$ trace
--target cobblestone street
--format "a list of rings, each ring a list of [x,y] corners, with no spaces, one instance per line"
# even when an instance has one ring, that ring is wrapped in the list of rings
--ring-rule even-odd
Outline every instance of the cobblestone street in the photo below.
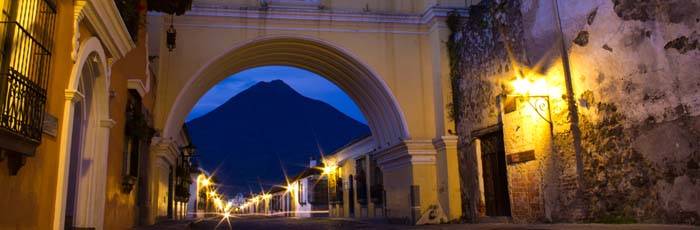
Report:
[[[277,217],[273,218],[263,217],[237,217],[232,219],[230,228],[225,221],[218,226],[220,219],[216,218],[212,218],[204,220],[194,220],[174,222],[165,222],[157,225],[144,228],[137,228],[140,230],[163,229],[199,229],[203,230],[218,229],[265,229],[308,230],[347,229],[386,229],[390,230],[397,229],[443,229],[447,230],[458,229],[491,230],[589,230],[629,230],[649,230],[682,229],[700,229],[700,227],[695,226],[673,225],[657,225],[635,224],[616,225],[596,224],[539,224],[531,225],[509,224],[476,224],[472,225],[464,224],[421,226],[392,225],[380,222],[366,221],[361,221],[346,219],[322,218],[285,218]]]

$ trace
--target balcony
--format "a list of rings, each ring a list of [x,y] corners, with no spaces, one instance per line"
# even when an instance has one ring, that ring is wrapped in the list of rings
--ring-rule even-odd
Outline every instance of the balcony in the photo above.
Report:
[[[46,90],[49,78],[52,41],[56,11],[53,1],[47,0],[28,0],[12,2],[6,12],[7,20],[0,22],[0,43],[1,47],[0,68],[0,148],[7,150],[12,153],[18,153],[24,156],[32,156],[37,146],[41,143],[42,131],[47,95]]]

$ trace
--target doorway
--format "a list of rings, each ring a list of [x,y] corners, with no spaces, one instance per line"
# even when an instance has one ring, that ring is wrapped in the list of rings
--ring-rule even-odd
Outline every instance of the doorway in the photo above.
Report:
[[[484,196],[487,216],[511,216],[510,204],[508,186],[504,143],[502,129],[486,134],[480,137],[481,143],[482,174],[484,187]]]
[[[86,179],[88,172],[95,165],[94,158],[88,154],[94,153],[95,132],[99,110],[93,103],[93,94],[95,86],[95,82],[100,75],[96,54],[91,54],[81,69],[80,76],[76,91],[82,94],[83,98],[74,105],[73,110],[73,121],[71,129],[71,133],[68,174],[67,182],[68,184],[66,196],[64,227],[68,229],[87,226],[91,223],[85,221],[85,216],[89,215],[86,206],[85,194],[88,187],[96,186]]]
[[[173,177],[174,171],[171,165],[169,168],[168,178],[168,182],[167,201],[168,201],[167,206],[167,218],[169,219],[173,219],[174,214],[173,213],[174,193],[173,195],[174,181],[174,175]]]
[[[354,183],[354,179],[353,175],[351,175],[349,176],[348,185],[348,193],[349,197],[348,201],[349,209],[349,217],[354,217],[355,215],[355,209],[354,211],[355,205],[355,200]]]
[[[82,133],[84,133],[83,111],[82,104],[78,103],[74,108],[74,114],[75,114],[73,126],[70,157],[69,159],[70,163],[68,181],[68,190],[66,200],[65,225],[64,229],[72,229],[74,225],[74,219],[76,212],[76,202],[78,174],[78,163],[80,162],[81,156],[82,139],[83,139]]]

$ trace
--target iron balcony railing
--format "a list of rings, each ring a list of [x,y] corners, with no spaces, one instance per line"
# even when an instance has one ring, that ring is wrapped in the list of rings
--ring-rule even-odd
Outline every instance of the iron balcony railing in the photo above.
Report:
[[[2,51],[0,61],[0,127],[15,134],[28,139],[37,143],[41,142],[42,129],[47,93],[51,56],[52,41],[56,11],[55,4],[50,0],[19,0],[10,2],[9,11],[4,10],[2,20],[0,24],[0,39]]]

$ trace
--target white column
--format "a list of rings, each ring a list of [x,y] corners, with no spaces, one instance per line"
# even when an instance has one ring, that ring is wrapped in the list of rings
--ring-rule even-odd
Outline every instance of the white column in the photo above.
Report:
[[[66,197],[68,182],[70,163],[70,157],[72,137],[72,130],[74,115],[75,103],[81,101],[84,97],[80,92],[73,90],[66,90],[65,95],[64,108],[60,138],[61,136],[58,160],[57,182],[56,195],[54,201],[54,210],[53,229],[63,229],[64,225],[65,217]]]

